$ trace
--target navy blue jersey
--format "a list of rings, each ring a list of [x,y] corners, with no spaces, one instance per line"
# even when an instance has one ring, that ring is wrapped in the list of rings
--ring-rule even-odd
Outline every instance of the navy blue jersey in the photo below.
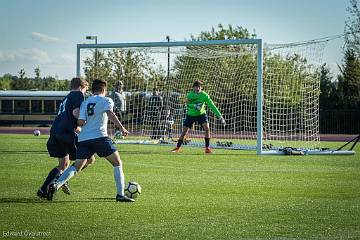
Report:
[[[59,134],[68,132],[69,133],[73,133],[77,125],[77,120],[73,115],[73,110],[77,108],[80,108],[81,103],[84,101],[84,96],[82,92],[80,91],[71,91],[63,100],[59,108],[58,114],[55,119],[51,128],[51,133],[54,134]]]

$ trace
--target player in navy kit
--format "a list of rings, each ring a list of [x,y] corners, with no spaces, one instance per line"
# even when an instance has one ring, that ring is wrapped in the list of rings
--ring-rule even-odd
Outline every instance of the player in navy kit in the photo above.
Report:
[[[88,82],[81,78],[74,78],[71,80],[70,87],[71,91],[63,100],[59,108],[58,114],[53,123],[50,132],[50,136],[47,143],[47,148],[50,156],[58,159],[58,166],[52,169],[36,194],[41,198],[47,198],[48,192],[48,186],[56,180],[69,165],[70,160],[76,160],[76,147],[77,137],[75,131],[80,131],[81,129],[77,127],[77,119],[79,115],[80,104],[84,101],[84,95],[88,88]],[[63,187],[63,191],[68,194],[70,194],[69,187],[65,184]],[[94,160],[93,158],[88,162],[90,163]]]
[[[90,97],[81,104],[80,113],[78,124],[83,127],[79,135],[79,145],[76,154],[77,159],[74,165],[68,168],[59,178],[56,183],[50,185],[48,199],[52,200],[55,192],[66,182],[81,170],[88,160],[87,159],[96,153],[99,157],[105,157],[113,166],[114,176],[117,192],[116,201],[123,202],[134,202],[134,199],[129,198],[124,195],[124,175],[122,167],[122,162],[119,154],[112,141],[108,136],[107,131],[107,127],[108,119],[114,123],[120,130],[125,137],[129,133],[123,126],[113,111],[114,103],[111,98],[106,97],[106,88],[107,84],[104,80],[95,79],[92,84],[92,88],[93,96]]]

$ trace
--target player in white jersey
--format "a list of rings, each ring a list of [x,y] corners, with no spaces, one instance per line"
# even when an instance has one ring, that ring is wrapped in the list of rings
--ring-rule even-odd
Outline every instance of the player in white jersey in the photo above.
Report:
[[[104,80],[95,79],[92,84],[92,88],[93,96],[90,97],[81,104],[78,125],[82,126],[82,130],[78,137],[79,145],[76,154],[77,159],[74,165],[67,169],[56,182],[49,187],[49,195],[52,201],[54,193],[66,182],[82,169],[89,157],[96,153],[100,157],[104,157],[113,165],[115,182],[117,190],[116,201],[123,202],[134,202],[134,199],[129,198],[124,195],[124,175],[122,167],[122,162],[119,154],[112,141],[107,134],[107,123],[109,118],[121,131],[124,136],[128,135],[128,131],[123,126],[113,111],[114,102],[106,96],[106,88],[107,84]]]

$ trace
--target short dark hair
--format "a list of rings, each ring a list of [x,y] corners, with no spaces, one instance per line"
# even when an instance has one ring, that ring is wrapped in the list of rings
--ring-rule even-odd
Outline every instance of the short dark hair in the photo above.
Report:
[[[85,87],[90,85],[88,83],[84,78],[80,77],[76,77],[72,78],[72,79],[70,83],[70,89],[76,89],[80,87]]]
[[[200,81],[196,81],[193,83],[193,87],[198,86],[196,87],[201,87],[203,83]]]
[[[101,92],[106,89],[107,85],[107,82],[103,80],[99,79],[94,79],[93,83],[92,84],[92,91],[93,93],[97,92]]]

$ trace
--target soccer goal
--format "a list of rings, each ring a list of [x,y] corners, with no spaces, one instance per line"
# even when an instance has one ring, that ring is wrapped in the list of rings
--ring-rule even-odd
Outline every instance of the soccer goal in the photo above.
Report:
[[[90,81],[95,78],[108,80],[110,96],[114,86],[120,81],[122,85],[120,90],[124,106],[118,114],[126,128],[131,132],[131,136],[124,138],[115,134],[115,128],[111,125],[110,132],[119,143],[174,144],[181,132],[186,113],[185,96],[191,90],[194,81],[199,80],[204,83],[203,90],[209,94],[222,113],[227,123],[224,127],[209,109],[207,108],[212,136],[211,147],[218,148],[256,150],[258,154],[282,154],[289,151],[312,154],[351,154],[353,151],[340,151],[322,150],[319,131],[319,108],[320,78],[319,67],[322,63],[322,57],[326,41],[315,41],[287,44],[263,44],[261,39],[229,40],[129,43],[77,44],[77,75],[86,76]],[[185,144],[192,146],[204,146],[203,132],[200,126],[195,125],[186,137]]]

